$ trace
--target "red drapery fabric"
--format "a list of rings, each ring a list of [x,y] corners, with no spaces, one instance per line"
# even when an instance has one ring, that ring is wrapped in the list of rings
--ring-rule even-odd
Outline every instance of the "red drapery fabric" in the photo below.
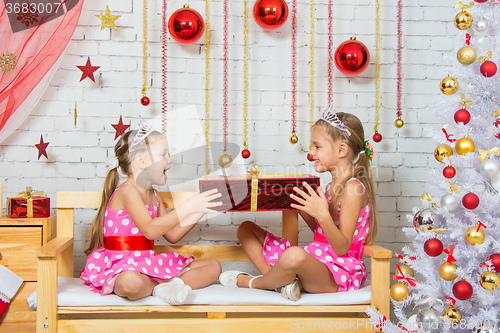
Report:
[[[10,59],[15,56],[15,69],[7,72],[0,70],[0,143],[17,128],[27,116],[42,94],[49,82],[48,74],[57,68],[58,60],[61,56],[73,34],[79,19],[84,0],[63,0],[68,10],[60,16],[47,14],[49,8],[39,6],[38,9],[43,9],[46,13],[37,13],[37,22],[33,22],[33,27],[28,26],[20,31],[14,32],[16,24],[18,30],[20,22],[25,25],[29,23],[23,15],[12,16],[12,1],[2,0],[0,4],[0,60]]]

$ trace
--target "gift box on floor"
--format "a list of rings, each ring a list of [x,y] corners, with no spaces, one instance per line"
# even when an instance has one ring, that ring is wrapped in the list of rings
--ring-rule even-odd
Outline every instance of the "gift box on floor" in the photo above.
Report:
[[[307,182],[315,191],[320,184],[320,178],[310,175],[276,174],[258,174],[258,171],[248,175],[234,176],[222,176],[205,178],[200,180],[200,191],[202,192],[216,188],[223,196],[213,201],[222,201],[222,206],[214,207],[212,209],[222,212],[231,211],[279,211],[294,210],[290,205],[292,203],[297,203],[295,200],[291,199],[289,195],[296,192],[292,188],[297,187],[308,193],[302,182]]]
[[[42,196],[44,195],[43,191],[32,192],[31,187],[27,187],[25,191],[19,193],[19,195],[8,198],[8,208],[7,212],[10,218],[50,217],[50,198]]]

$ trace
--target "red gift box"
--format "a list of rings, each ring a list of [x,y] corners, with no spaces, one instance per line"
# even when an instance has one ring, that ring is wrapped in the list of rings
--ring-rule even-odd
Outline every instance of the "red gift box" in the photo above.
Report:
[[[7,212],[10,218],[17,218],[46,217],[50,217],[50,198],[46,197],[43,197],[43,191],[32,192],[31,188],[27,187],[25,192],[20,192],[18,196],[9,197],[8,202],[8,208]]]
[[[213,201],[222,201],[222,206],[214,207],[212,209],[222,212],[231,211],[280,211],[295,210],[289,205],[297,202],[289,197],[289,195],[296,192],[292,188],[297,187],[308,193],[302,183],[307,182],[315,191],[320,184],[319,177],[308,175],[247,175],[245,176],[223,176],[201,179],[199,183],[201,192],[217,188],[218,192],[222,193],[222,197]]]

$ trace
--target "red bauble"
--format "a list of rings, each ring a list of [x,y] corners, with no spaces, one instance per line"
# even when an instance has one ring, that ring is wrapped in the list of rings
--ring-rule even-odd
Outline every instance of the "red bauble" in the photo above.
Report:
[[[479,197],[473,193],[470,192],[465,195],[464,196],[462,199],[463,206],[468,209],[472,209],[470,210],[477,208],[479,204]]]
[[[500,127],[500,118],[496,120],[494,124],[497,128]],[[498,139],[500,139],[500,132],[495,135]]]
[[[448,166],[443,169],[443,176],[448,179],[449,179],[453,178],[456,174],[456,172],[455,168],[451,166]]]
[[[254,5],[253,9],[253,13],[254,19],[258,25],[262,28],[270,30],[276,29],[282,26],[286,22],[288,15],[288,6],[284,0],[257,0]]]
[[[373,140],[376,142],[380,142],[382,139],[382,135],[380,133],[376,132],[373,136]]]
[[[465,125],[466,124],[470,121],[471,117],[470,113],[465,109],[461,109],[455,112],[454,119],[457,124],[461,122],[462,123]]]
[[[470,283],[464,280],[459,280],[461,281],[456,282],[453,287],[452,289],[455,297],[460,300],[465,300],[469,299],[472,295],[473,291],[473,289]]]
[[[487,0],[473,0],[478,3],[483,3],[489,1]]]
[[[174,12],[171,16],[168,23],[168,28],[171,35],[173,39],[182,44],[188,44],[196,42],[200,38],[203,33],[204,29],[204,21],[201,15],[197,11],[190,8],[186,5],[184,5],[184,8],[179,9]]]
[[[430,256],[434,257],[438,256],[442,253],[443,249],[443,245],[441,241],[440,240],[436,238],[431,238],[433,239],[428,239],[424,244],[424,251]]]
[[[495,253],[491,255],[490,258],[491,259],[496,272],[499,273],[500,273],[500,254],[496,253]]]
[[[308,161],[312,161],[310,162],[314,161],[314,156],[310,153],[308,153],[307,156]]]
[[[355,75],[359,74],[365,70],[369,63],[370,55],[368,50],[366,46],[362,43],[356,40],[355,37],[351,37],[351,39],[342,43],[338,47],[335,52],[334,57],[335,64],[339,71],[347,75]]]
[[[241,154],[244,159],[248,159],[249,158],[251,154],[249,150],[247,149],[243,149],[245,150],[242,150]]]
[[[147,96],[143,96],[140,101],[143,106],[148,106],[150,104],[150,100]]]
[[[486,77],[491,77],[495,75],[497,71],[497,67],[495,63],[491,61],[487,60],[481,64],[480,69],[481,74]]]

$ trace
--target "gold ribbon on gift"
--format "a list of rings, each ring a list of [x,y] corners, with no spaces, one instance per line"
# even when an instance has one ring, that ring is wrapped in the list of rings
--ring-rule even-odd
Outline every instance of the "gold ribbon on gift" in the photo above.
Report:
[[[26,187],[26,191],[20,192],[17,196],[9,197],[12,198],[22,198],[27,200],[27,217],[32,219],[33,215],[33,198],[38,197],[40,197],[44,195],[44,191],[39,191],[33,192],[31,187]],[[9,202],[10,204],[10,199]]]
[[[500,149],[497,147],[495,147],[489,150],[478,149],[480,156],[479,154],[478,159],[482,162],[490,155],[499,155],[500,153]]]
[[[490,51],[488,52],[487,52],[485,56],[481,56],[478,58],[478,62],[480,65],[482,61],[486,61],[491,58],[493,58],[493,53],[494,52]]]
[[[455,7],[455,8],[459,8],[463,10],[464,11],[469,12],[471,11],[467,8],[469,8],[475,5],[474,1],[472,1],[468,4],[464,4],[462,1],[458,1]]]
[[[437,204],[433,202],[432,203],[432,198],[430,194],[428,193],[424,193],[420,198],[421,200],[425,200],[429,201],[432,207],[437,208]]]
[[[500,115],[500,109],[496,109],[491,115],[494,117],[499,117]]]
[[[465,107],[467,105],[472,103],[472,100],[471,99],[465,100],[465,95],[462,91],[461,93],[461,104]]]

